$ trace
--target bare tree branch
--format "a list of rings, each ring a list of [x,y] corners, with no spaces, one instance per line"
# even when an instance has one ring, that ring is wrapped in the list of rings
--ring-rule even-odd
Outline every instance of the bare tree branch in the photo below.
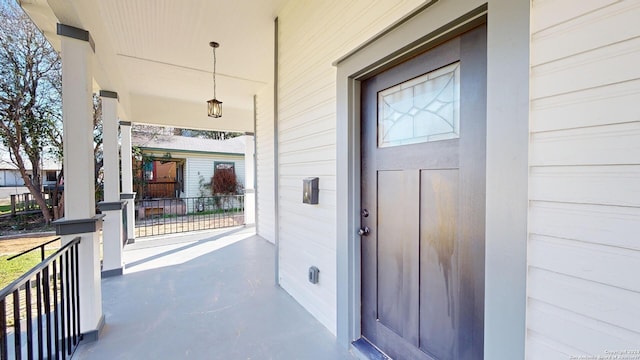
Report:
[[[23,11],[12,2],[1,2],[0,7],[0,79],[0,140],[9,151],[10,159],[18,169],[25,184],[40,207],[46,221],[51,221],[51,216],[41,192],[41,163],[46,150],[62,144],[59,128],[61,127],[61,91],[60,76],[52,73],[61,71],[60,57]]]

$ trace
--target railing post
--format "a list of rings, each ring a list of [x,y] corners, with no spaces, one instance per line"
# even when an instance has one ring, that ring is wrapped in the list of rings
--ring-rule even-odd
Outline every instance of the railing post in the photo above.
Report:
[[[51,302],[50,298],[51,292],[49,272],[49,265],[43,269],[42,281],[43,293],[43,303],[46,310],[45,315],[46,342],[47,346],[46,354],[48,359],[51,359],[53,354],[52,349],[52,339],[51,328],[52,324],[51,317]]]
[[[13,310],[14,332],[15,336],[14,337],[14,343],[15,359],[22,359],[22,351],[21,338],[22,330],[21,332],[20,309],[20,301],[19,290],[15,290],[13,293]],[[20,333],[20,336],[16,335]]]
[[[6,302],[4,298],[0,298],[0,359],[8,359],[8,345],[6,333],[7,333],[6,328]]]
[[[13,194],[11,196],[10,194],[11,202],[11,215],[14,216],[16,215],[16,196],[18,195]]]

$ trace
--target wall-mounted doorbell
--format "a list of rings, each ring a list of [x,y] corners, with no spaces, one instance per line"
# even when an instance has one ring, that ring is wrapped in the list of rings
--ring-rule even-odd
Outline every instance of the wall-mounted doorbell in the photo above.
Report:
[[[311,177],[303,179],[303,203],[310,204],[318,204],[319,182],[319,177]]]

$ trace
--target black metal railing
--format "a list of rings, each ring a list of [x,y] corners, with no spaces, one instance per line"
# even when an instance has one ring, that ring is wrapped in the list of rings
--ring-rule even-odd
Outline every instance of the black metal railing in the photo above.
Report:
[[[41,259],[41,261],[44,261],[45,257],[45,246],[52,243],[60,240],[60,236],[49,241],[24,251],[20,253],[7,258],[6,260],[9,261],[24,255],[28,253],[37,249],[40,249]]]
[[[0,359],[66,359],[71,357],[81,339],[80,326],[80,304],[78,252],[79,236],[62,247],[35,267],[0,291]]]
[[[244,225],[244,195],[218,195],[220,196],[185,198],[177,198],[136,200],[135,205],[135,238],[150,236],[220,228]]]

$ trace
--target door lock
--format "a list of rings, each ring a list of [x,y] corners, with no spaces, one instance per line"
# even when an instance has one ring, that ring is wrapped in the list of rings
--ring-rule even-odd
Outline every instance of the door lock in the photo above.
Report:
[[[370,232],[370,230],[367,226],[360,228],[358,231],[358,235],[361,236],[368,236]]]

